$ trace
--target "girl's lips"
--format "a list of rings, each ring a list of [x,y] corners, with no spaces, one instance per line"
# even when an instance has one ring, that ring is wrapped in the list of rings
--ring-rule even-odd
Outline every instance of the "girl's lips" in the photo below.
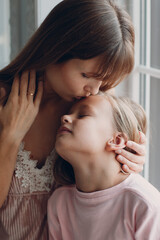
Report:
[[[73,132],[68,128],[63,126],[61,126],[58,131],[58,135],[60,133],[70,132],[69,133]]]

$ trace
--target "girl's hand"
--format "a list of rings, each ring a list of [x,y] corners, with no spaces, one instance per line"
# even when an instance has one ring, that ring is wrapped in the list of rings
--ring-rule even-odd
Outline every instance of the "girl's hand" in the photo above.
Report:
[[[34,70],[29,71],[31,72],[26,71],[22,75],[20,79],[17,75],[14,79],[9,97],[5,105],[1,104],[0,107],[0,134],[2,138],[8,139],[17,143],[20,143],[23,139],[25,135],[28,131],[35,119],[38,112],[42,96],[43,90],[43,83],[41,80],[38,84],[37,91],[36,93],[36,75]],[[1,89],[2,93],[5,90]]]
[[[142,171],[143,170],[143,166],[145,162],[145,154],[146,152],[145,148],[146,144],[146,139],[145,135],[141,132],[140,133],[140,141],[138,145],[137,143],[130,141],[128,141],[126,145],[128,147],[136,152],[136,154],[134,154],[125,150],[124,149],[115,151],[116,154],[118,154],[116,158],[122,165],[122,170],[127,173],[138,173]]]

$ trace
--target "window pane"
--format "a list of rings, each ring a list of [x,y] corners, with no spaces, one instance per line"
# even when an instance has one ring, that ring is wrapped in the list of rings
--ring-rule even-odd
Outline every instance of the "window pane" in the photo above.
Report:
[[[0,3],[0,69],[6,65],[9,61],[9,55],[10,51],[9,46],[9,1],[7,0],[1,0]]]
[[[63,0],[53,0],[55,1],[47,0],[37,0],[38,8],[38,26],[39,26],[49,13],[54,7],[62,1]]]
[[[160,12],[160,1],[158,0],[152,0],[151,3],[151,65],[152,67],[160,69],[160,49],[159,45],[160,41],[160,16],[159,18]]]

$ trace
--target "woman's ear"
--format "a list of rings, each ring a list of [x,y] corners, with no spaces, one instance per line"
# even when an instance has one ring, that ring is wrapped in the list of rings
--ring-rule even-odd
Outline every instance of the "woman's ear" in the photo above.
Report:
[[[113,151],[121,149],[126,147],[126,144],[128,140],[127,135],[125,133],[117,132],[119,133],[115,133],[113,137],[107,141],[106,146],[106,150],[109,151]]]

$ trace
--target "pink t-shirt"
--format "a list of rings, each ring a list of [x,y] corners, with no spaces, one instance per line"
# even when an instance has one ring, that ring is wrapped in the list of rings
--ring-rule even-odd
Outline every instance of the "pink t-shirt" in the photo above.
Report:
[[[160,192],[156,189],[139,174],[131,174],[128,178],[119,184],[111,188],[105,190],[89,193],[84,193],[77,190],[75,186],[62,187],[56,190],[49,199],[48,206],[48,219],[50,240],[118,240],[129,240],[133,239],[142,240],[160,240]]]

